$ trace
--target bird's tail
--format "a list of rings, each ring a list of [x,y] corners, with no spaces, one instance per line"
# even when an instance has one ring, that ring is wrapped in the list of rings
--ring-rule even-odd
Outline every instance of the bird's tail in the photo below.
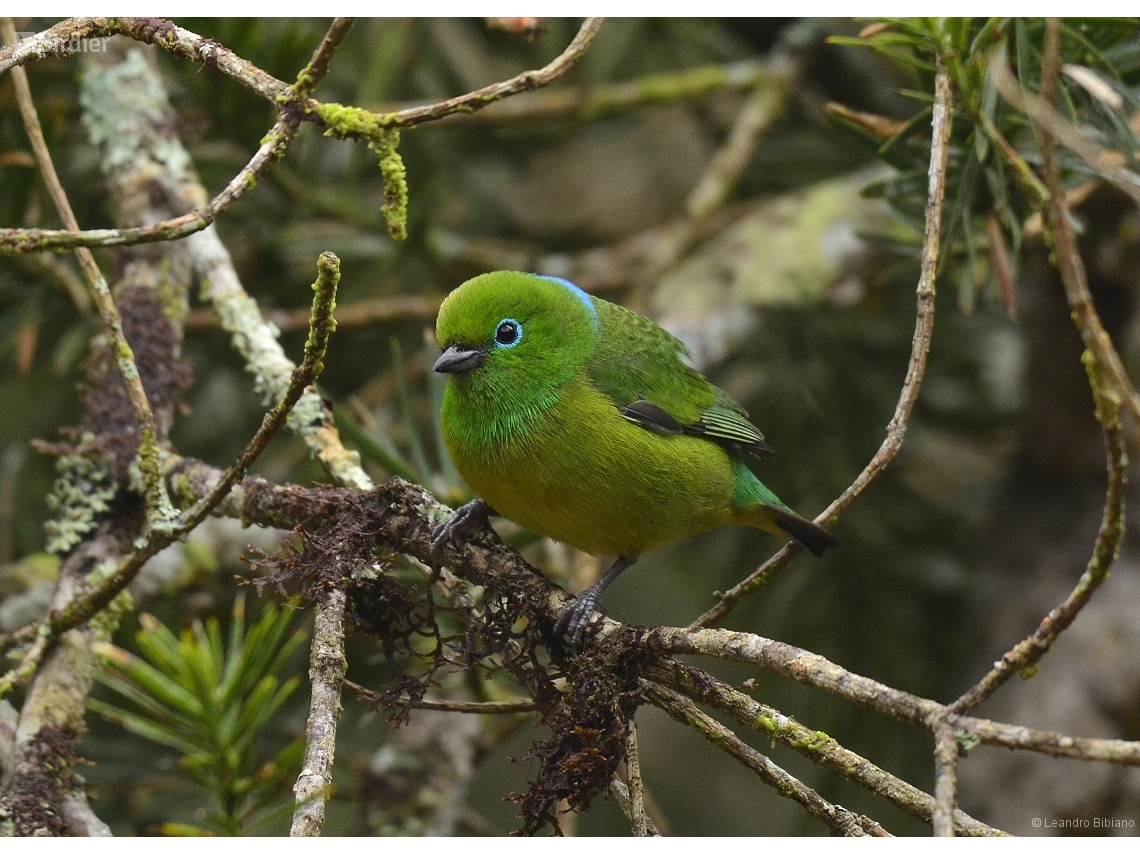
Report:
[[[826,530],[817,524],[794,513],[739,460],[733,459],[734,490],[733,503],[737,515],[735,521],[777,534],[788,536],[818,557],[837,545],[836,539]]]
[[[822,557],[827,550],[837,546],[837,541],[834,536],[821,526],[796,514],[785,507],[768,503],[761,506],[757,511],[757,516],[767,517],[759,527],[767,530],[785,534],[789,536],[817,557]]]

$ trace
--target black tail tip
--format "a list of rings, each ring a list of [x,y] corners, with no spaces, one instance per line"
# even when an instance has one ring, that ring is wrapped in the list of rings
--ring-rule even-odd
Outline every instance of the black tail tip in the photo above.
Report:
[[[775,523],[778,527],[811,553],[817,557],[823,557],[828,550],[836,547],[838,543],[835,537],[824,528],[785,509],[769,505],[776,517]]]

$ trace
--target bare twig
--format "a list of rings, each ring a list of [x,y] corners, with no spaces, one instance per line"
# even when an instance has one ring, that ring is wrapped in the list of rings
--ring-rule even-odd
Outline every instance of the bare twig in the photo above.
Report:
[[[112,349],[140,429],[140,444],[137,452],[144,481],[150,524],[164,524],[175,515],[159,471],[159,453],[155,420],[141,380],[132,350],[124,335],[120,318],[109,288],[90,250],[77,247],[76,256],[90,288],[104,328],[112,342]],[[58,177],[44,138],[24,68],[12,68],[13,82],[24,125],[41,173],[57,211],[67,231],[79,232],[79,225]],[[0,31],[5,42],[16,43],[16,33],[11,18],[0,18]]]
[[[917,290],[917,317],[910,362],[895,413],[886,429],[887,435],[878,451],[856,479],[815,521],[826,526],[839,517],[894,459],[901,447],[908,422],[922,382],[933,329],[935,298],[935,282],[940,246],[940,234],[952,113],[951,81],[944,67],[940,63],[935,83],[935,102],[933,111],[931,155],[928,176],[928,194],[921,270]],[[693,622],[691,627],[706,627],[723,620],[743,597],[766,584],[803,549],[798,544],[789,543],[743,581],[719,597],[720,602]]]
[[[1016,672],[1028,673],[1047,651],[1059,634],[1070,625],[1098,587],[1107,579],[1125,532],[1124,505],[1128,463],[1124,433],[1119,420],[1118,408],[1137,397],[1093,304],[1079,250],[1070,227],[1053,139],[1046,133],[1041,135],[1041,152],[1049,199],[1045,212],[1046,225],[1056,248],[1057,262],[1074,321],[1087,348],[1083,359],[1096,405],[1096,414],[1104,430],[1107,458],[1108,483],[1102,522],[1086,570],[1069,596],[1046,616],[1034,633],[1004,654],[989,673],[951,706],[956,713],[968,712],[987,698]],[[1042,76],[1042,94],[1046,101],[1054,97],[1059,69],[1059,21],[1050,18],[1047,23]]]
[[[958,746],[953,727],[944,721],[935,728],[935,744],[934,755],[935,765],[934,808],[932,820],[934,837],[953,837],[955,832],[953,819],[956,803]]]
[[[710,65],[641,76],[635,79],[616,83],[603,83],[587,89],[570,88],[526,94],[493,105],[473,115],[455,114],[442,121],[443,126],[453,122],[469,122],[481,125],[509,124],[565,118],[580,122],[589,122],[643,105],[672,103],[697,100],[717,91],[740,91],[766,85],[770,72],[766,62],[751,59],[722,65]],[[373,112],[384,113],[402,112],[418,106],[414,104],[380,105]]]
[[[341,708],[341,687],[346,665],[344,646],[344,624],[346,596],[342,587],[332,587],[326,591],[324,600],[318,603],[310,659],[310,676],[312,691],[309,716],[305,734],[305,752],[302,770],[294,788],[296,806],[290,832],[291,837],[319,836],[324,822],[326,800],[331,782],[331,771],[335,755],[336,728]]]
[[[350,17],[339,17],[334,19],[308,64],[298,75],[293,91],[300,96],[309,96],[317,84],[327,73],[330,60],[355,21]]]
[[[686,697],[659,685],[642,681],[642,693],[646,699],[684,725],[692,727],[705,736],[707,740],[735,758],[757,774],[760,779],[782,796],[796,801],[811,815],[826,824],[834,835],[858,837],[867,836],[890,836],[874,821],[849,811],[822,798],[816,791],[804,784],[742,741],[731,731],[701,711]]]

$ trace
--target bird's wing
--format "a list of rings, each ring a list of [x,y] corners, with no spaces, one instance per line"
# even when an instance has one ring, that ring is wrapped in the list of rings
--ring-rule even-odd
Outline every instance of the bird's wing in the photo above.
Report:
[[[587,375],[593,385],[608,396],[626,419],[648,430],[665,435],[685,434],[711,440],[737,456],[771,457],[775,454],[766,444],[760,431],[748,420],[746,411],[727,394],[681,360],[688,352],[680,341],[644,317],[614,304],[597,301],[602,329],[597,347],[586,365]]]

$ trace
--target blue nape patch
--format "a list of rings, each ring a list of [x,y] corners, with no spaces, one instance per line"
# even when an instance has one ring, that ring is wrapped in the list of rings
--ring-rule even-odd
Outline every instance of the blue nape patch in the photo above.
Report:
[[[596,329],[599,325],[599,318],[596,308],[590,295],[568,280],[558,277],[540,275],[536,274],[539,278],[556,283],[570,290],[588,309],[590,313],[592,324]]]

